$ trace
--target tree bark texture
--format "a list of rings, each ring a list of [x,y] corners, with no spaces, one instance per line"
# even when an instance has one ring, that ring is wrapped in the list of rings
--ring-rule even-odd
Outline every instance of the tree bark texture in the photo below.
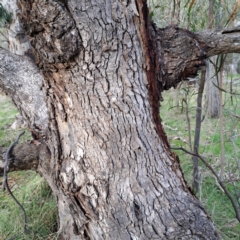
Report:
[[[8,49],[13,53],[20,55],[23,55],[31,46],[27,37],[23,31],[23,30],[19,21],[18,16],[17,18],[18,8],[16,2],[18,0],[1,0],[1,2],[4,7],[8,12],[12,14],[11,20],[12,19],[11,23],[7,28],[3,29],[2,27],[0,36],[1,40],[0,45],[6,49]]]
[[[204,59],[223,53],[240,52],[240,27],[237,27],[220,31],[214,31],[208,30],[196,33],[193,33],[185,29],[181,29],[177,27],[172,26],[164,29],[156,29],[158,38],[156,39],[162,44],[158,44],[162,49],[163,53],[159,61],[162,68],[162,81],[163,89],[167,90],[172,87],[176,87],[178,83],[183,80],[187,80],[188,77],[196,77],[198,71],[203,64],[204,66]]]
[[[39,70],[33,61],[29,58],[25,56],[19,56],[12,53],[0,47],[0,60],[1,64],[0,69],[0,79],[1,77],[0,86],[1,90],[7,94],[12,100],[17,107],[21,112],[22,116],[26,119],[31,129],[34,129],[35,133],[38,134],[44,135],[47,128],[48,123],[48,119],[47,108],[44,98],[44,93],[41,91],[43,82],[43,78]]]
[[[217,68],[219,68],[217,61],[217,56],[214,56],[210,58],[212,62],[208,62],[207,67],[207,73],[206,88],[205,95],[206,113],[207,115],[212,118],[219,118],[220,106],[219,95],[220,95],[218,87],[219,86],[219,82],[218,78],[219,74]]]
[[[59,231],[61,239],[219,239],[214,226],[200,203],[188,188],[182,174],[178,159],[170,150],[159,116],[159,102],[163,89],[168,89],[180,81],[195,74],[203,59],[207,54],[194,34],[177,28],[157,29],[149,20],[146,1],[109,1],[71,0],[67,1],[45,0],[18,0],[20,11],[18,16],[32,47],[27,53],[37,64],[43,82],[38,85],[33,81],[25,84],[40,86],[33,93],[27,94],[35,100],[39,99],[47,109],[47,116],[43,125],[29,124],[39,142],[46,145],[51,157],[41,161],[38,170],[47,180],[57,198],[59,214]],[[23,113],[28,111],[27,105],[23,104],[19,108]],[[1,86],[6,92],[10,92],[5,81]],[[30,60],[24,66],[33,66]],[[174,48],[174,38],[179,44]],[[178,37],[183,38],[183,44]],[[18,59],[28,59],[26,56]],[[175,57],[179,52],[179,59]]]
[[[146,3],[138,1],[137,5],[133,2],[112,2],[68,1],[68,5],[57,1],[20,1],[21,21],[26,32],[31,39],[32,52],[39,67],[43,69],[46,92],[47,105],[50,109],[48,143],[52,156],[50,167],[58,203],[61,238],[66,239],[155,239],[164,238],[209,236],[216,238],[212,225],[199,203],[190,193],[182,176],[177,159],[170,153],[163,141],[159,139],[162,129],[158,125],[158,90],[154,79],[157,75],[153,63],[158,60],[148,27]],[[151,96],[146,95],[149,87]],[[185,209],[183,214],[180,208]]]

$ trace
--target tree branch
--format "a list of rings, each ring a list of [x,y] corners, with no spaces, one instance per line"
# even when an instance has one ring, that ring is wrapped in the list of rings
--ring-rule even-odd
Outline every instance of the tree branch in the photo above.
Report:
[[[174,148],[173,146],[172,150],[181,150],[185,152],[186,153],[190,154],[190,155],[198,157],[206,166],[212,173],[215,177],[217,181],[222,188],[225,193],[231,202],[234,209],[236,215],[236,219],[240,222],[240,211],[237,203],[231,194],[228,190],[224,183],[224,181],[222,181],[216,172],[213,168],[202,156],[197,153],[193,153],[189,151],[182,147]]]
[[[11,171],[26,170],[33,170],[37,171],[38,168],[41,163],[41,159],[44,159],[44,161],[50,161],[50,153],[47,148],[46,145],[38,143],[33,142],[31,143],[25,143],[17,145],[13,150],[10,156],[9,167],[9,172]],[[0,147],[0,174],[3,174],[4,165],[5,165],[4,161],[4,157],[3,157],[7,150],[7,148]]]
[[[206,52],[206,56],[207,58],[215,55],[221,54],[232,53],[240,53],[240,26],[232,28],[219,31],[203,31],[195,34],[204,50]]]
[[[47,108],[44,99],[44,95],[41,90],[43,82],[43,78],[34,62],[30,58],[26,56],[19,56],[12,53],[0,47],[0,88],[5,94],[10,96],[14,103],[20,111],[22,115],[27,121],[29,124],[29,126],[35,133],[43,135],[46,130],[48,123],[48,119]]]
[[[193,33],[185,29],[183,29],[173,26],[163,29],[159,29],[153,25],[153,29],[155,30],[156,39],[160,41],[160,44],[156,43],[158,48],[160,68],[162,72],[162,90],[167,90],[178,85],[178,83],[189,78],[196,77],[199,69],[204,65],[204,59],[215,55],[229,53],[240,53],[240,27],[237,27],[220,31],[212,31],[208,30],[197,33]]]

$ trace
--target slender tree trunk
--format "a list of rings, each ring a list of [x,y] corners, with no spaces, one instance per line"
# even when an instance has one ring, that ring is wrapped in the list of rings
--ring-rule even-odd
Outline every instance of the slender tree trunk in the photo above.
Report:
[[[200,136],[201,129],[202,109],[202,96],[204,88],[206,75],[206,66],[203,66],[201,70],[201,76],[199,86],[197,102],[196,119],[195,129],[194,144],[194,153],[198,155]],[[198,163],[199,163],[197,155],[192,157],[193,163],[193,179],[192,186],[193,190],[195,193],[199,191],[199,183],[200,181]],[[213,25],[214,17],[214,0],[209,0],[209,13],[208,18],[209,22],[208,29],[211,29]],[[207,66],[209,67],[209,63]]]
[[[216,0],[209,0],[209,10],[208,19],[209,23],[207,28],[210,29],[214,28],[213,27],[214,17],[214,1]]]
[[[219,110],[220,112],[219,105],[219,90],[217,86],[219,86],[219,85],[216,66],[217,64],[217,57],[215,56],[210,58],[211,60],[207,66],[208,66],[207,76],[206,87],[206,112],[209,117],[214,118],[219,118]],[[212,64],[213,62],[215,65],[215,66]]]
[[[179,0],[173,0],[171,4],[171,24],[176,25],[180,24],[179,23],[180,17],[180,5],[181,1]]]
[[[218,79],[218,75],[217,77],[218,72],[217,68],[219,64],[217,62],[217,56],[215,56],[210,58],[210,61],[206,68],[209,68],[207,72],[206,91],[206,112],[209,117],[214,118],[219,118],[219,110],[220,112],[219,105],[219,99],[220,97],[218,88],[215,86],[219,86]],[[209,22],[208,29],[212,29],[214,26],[214,18],[216,23],[217,21],[217,16],[219,15],[214,16],[214,0],[209,0],[209,16],[208,18]]]
[[[221,163],[220,178],[222,182],[224,179],[225,160],[225,153],[224,149],[225,149],[224,139],[224,135],[223,118],[223,105],[222,90],[220,89],[223,89],[223,67],[224,63],[223,63],[220,70],[220,76],[219,83],[220,87],[219,92],[220,98],[219,105],[220,110],[219,117],[220,124],[219,122],[220,128],[220,133],[221,151]],[[226,57],[223,57],[223,62],[224,62]]]
[[[197,154],[198,154],[199,145],[201,128],[202,114],[202,97],[204,89],[206,73],[206,66],[202,66],[201,72],[201,76],[199,84],[197,101],[196,120],[195,128],[194,145],[194,153]],[[199,176],[198,163],[199,161],[197,156],[193,156],[192,158],[193,162],[193,180],[192,187],[194,192],[198,192],[199,188],[200,177]]]

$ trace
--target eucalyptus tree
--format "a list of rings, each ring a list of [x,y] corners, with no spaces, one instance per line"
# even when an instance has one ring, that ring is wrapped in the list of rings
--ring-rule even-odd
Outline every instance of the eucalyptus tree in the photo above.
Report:
[[[204,63],[205,58],[221,53],[240,51],[239,38],[232,38],[230,33],[234,32],[238,35],[239,29],[233,29],[216,32],[207,31],[195,33],[176,27],[159,28],[151,22],[147,4],[145,0],[129,1],[110,1],[70,0],[66,1],[50,0],[18,0],[18,17],[24,34],[21,39],[28,40],[31,46],[22,56],[13,53],[6,49],[0,48],[0,57],[1,61],[0,88],[9,95],[26,120],[35,140],[18,147],[17,161],[10,161],[9,169],[14,170],[25,167],[37,170],[46,180],[56,196],[59,216],[59,239],[220,239],[213,224],[199,201],[187,186],[180,167],[178,158],[171,150],[162,126],[159,111],[161,92],[169,89],[188,77],[196,75],[198,70]],[[31,156],[26,149],[31,146]],[[12,5],[17,3],[11,0]]]

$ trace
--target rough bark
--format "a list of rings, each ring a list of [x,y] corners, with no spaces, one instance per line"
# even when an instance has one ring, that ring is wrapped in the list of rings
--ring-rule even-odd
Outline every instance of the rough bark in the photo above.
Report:
[[[6,49],[8,49],[13,53],[20,55],[24,55],[31,47],[31,46],[28,39],[24,33],[18,18],[17,17],[18,10],[17,3],[16,5],[17,0],[1,0],[1,2],[4,7],[8,12],[12,14],[11,20],[12,18],[11,24],[5,28],[1,28],[0,32],[0,36],[1,42],[0,40],[0,45]]]
[[[44,99],[44,95],[41,90],[43,86],[43,78],[39,71],[37,67],[31,59],[26,56],[19,56],[12,53],[0,47],[0,60],[1,64],[0,69],[0,87],[3,92],[9,96],[17,107],[21,112],[22,116],[26,119],[29,125],[29,128],[33,130],[36,135],[44,136],[48,125],[48,117],[46,104]]]
[[[39,140],[46,144],[51,154],[51,159],[47,158],[41,161],[38,170],[47,180],[57,198],[59,213],[59,234],[62,239],[191,239],[219,239],[214,226],[197,199],[193,196],[185,182],[176,156],[170,152],[168,143],[160,122],[159,109],[160,91],[169,88],[190,75],[194,75],[206,54],[193,33],[173,28],[159,30],[150,23],[146,1],[93,1],[19,0],[20,13],[19,18],[32,46],[31,53],[42,75],[42,89],[37,89],[48,110],[47,127],[44,140],[40,135]],[[19,110],[27,112],[26,105],[21,105]],[[182,53],[179,59],[175,58],[177,53]],[[191,53],[184,54],[192,47]],[[178,37],[175,43],[173,35]]]
[[[169,27],[164,29],[158,29],[156,34],[160,37],[157,40],[161,41],[160,47],[161,47],[163,52],[162,59],[162,68],[161,70],[163,75],[162,82],[164,90],[167,90],[172,87],[176,87],[179,82],[183,80],[187,80],[188,77],[195,77],[200,67],[204,64],[203,59],[223,53],[240,52],[240,28],[236,27],[231,29],[225,29],[220,31],[216,31],[208,30],[197,33],[193,33],[187,30],[176,27]]]
[[[240,28],[239,26],[237,27],[230,28],[228,29],[224,29],[220,31],[210,31],[208,30],[200,32],[196,34],[206,53],[206,56],[209,57],[214,56],[219,54],[234,53],[239,53],[240,51]]]
[[[141,1],[128,3],[124,2],[100,2],[93,4],[89,1],[68,1],[68,5],[54,1],[19,1],[22,13],[20,18],[26,32],[31,38],[32,52],[39,67],[43,69],[45,85],[52,89],[51,94],[46,88],[46,97],[47,105],[50,110],[48,143],[52,156],[49,166],[52,174],[52,182],[58,203],[61,235],[62,239],[162,239],[179,237],[184,238],[195,238],[209,236],[210,240],[217,238],[213,227],[197,199],[191,195],[183,179],[177,159],[168,151],[162,131],[158,111],[161,74],[157,71],[158,57],[148,20],[146,3]],[[154,81],[158,78],[159,82]]]
[[[185,29],[180,29],[176,27],[169,27],[158,31],[159,36],[161,36],[161,45],[164,51],[163,58],[163,64],[162,68],[163,76],[163,87],[165,91],[172,87],[176,87],[178,83],[184,80],[187,80],[188,77],[196,77],[198,71],[203,62],[202,60],[206,57],[206,54],[200,43],[196,37],[196,35]]]

